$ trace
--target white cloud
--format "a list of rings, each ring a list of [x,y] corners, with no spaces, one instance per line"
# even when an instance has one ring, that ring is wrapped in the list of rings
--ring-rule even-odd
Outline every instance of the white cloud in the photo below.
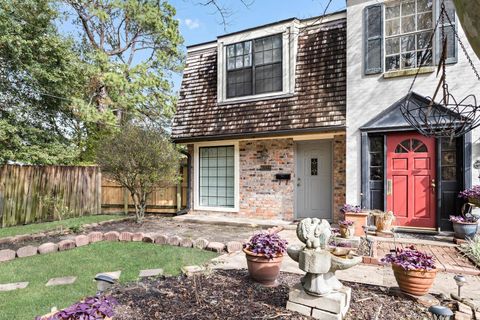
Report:
[[[189,18],[186,18],[184,21],[184,22],[187,27],[188,28],[192,30],[196,29],[200,27],[200,22],[196,19],[193,20]]]

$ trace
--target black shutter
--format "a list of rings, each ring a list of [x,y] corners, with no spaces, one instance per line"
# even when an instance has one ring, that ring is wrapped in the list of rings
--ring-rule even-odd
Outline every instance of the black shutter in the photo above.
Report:
[[[381,73],[383,70],[383,5],[379,4],[375,5],[369,6],[364,9],[364,19],[365,23],[364,36],[365,59],[364,63],[365,69],[365,75]]]
[[[447,56],[446,63],[449,64],[457,63],[458,59],[458,41],[455,35],[455,31],[459,32],[458,31],[458,25],[453,0],[445,0],[446,10],[451,21],[451,23],[445,16],[443,27],[444,25],[444,31],[447,38]],[[442,44],[442,39],[441,30],[442,22],[440,21],[436,36],[437,40],[436,52],[437,64],[441,56]],[[440,13],[442,0],[436,0],[436,19],[440,19]]]

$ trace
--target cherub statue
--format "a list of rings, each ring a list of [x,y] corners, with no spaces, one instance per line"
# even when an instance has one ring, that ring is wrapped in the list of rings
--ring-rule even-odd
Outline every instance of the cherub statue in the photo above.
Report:
[[[299,225],[297,229],[297,236],[299,240],[306,244],[307,249],[325,249],[331,236],[331,231],[330,224],[325,220],[321,220],[317,218],[307,218],[300,221]]]

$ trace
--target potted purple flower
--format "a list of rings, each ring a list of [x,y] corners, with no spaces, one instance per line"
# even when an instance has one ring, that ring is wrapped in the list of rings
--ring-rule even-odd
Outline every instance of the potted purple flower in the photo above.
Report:
[[[461,216],[450,216],[449,220],[453,223],[454,237],[458,239],[468,239],[466,238],[472,239],[476,235],[478,228],[478,223],[479,217],[468,213]]]
[[[355,235],[355,222],[350,220],[341,220],[343,221],[339,221],[339,229],[340,237],[345,238],[350,238],[350,237]]]
[[[477,206],[475,207],[480,207],[480,185],[476,185],[472,187],[464,190],[459,193],[459,198],[461,198],[467,201],[471,204]]]
[[[406,292],[413,295],[420,296],[427,294],[433,284],[437,271],[434,259],[432,256],[417,250],[413,245],[405,249],[401,249],[397,248],[395,253],[390,253],[380,260],[383,262],[391,264],[397,283],[402,291]]]
[[[256,281],[266,286],[275,286],[277,283],[277,279],[279,274],[282,261],[287,249],[287,241],[281,238],[277,233],[271,232],[260,232],[252,236],[247,243],[244,244],[244,248],[243,250],[246,255],[248,270],[251,277]]]
[[[359,205],[344,204],[341,210],[341,211],[344,215],[344,219],[347,220],[354,221],[354,234],[351,235],[362,235],[363,231],[362,227],[368,225],[367,220],[369,214],[368,212],[364,212]]]
[[[41,317],[36,317],[36,320],[64,320],[87,319],[97,319],[110,320],[114,315],[114,308],[119,304],[113,297],[106,297],[96,296],[94,297],[86,297],[83,301],[76,303],[69,307],[60,311],[57,311]]]

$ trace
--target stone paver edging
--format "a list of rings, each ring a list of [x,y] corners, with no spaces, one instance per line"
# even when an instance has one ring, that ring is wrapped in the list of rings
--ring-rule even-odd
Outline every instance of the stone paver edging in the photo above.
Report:
[[[110,231],[104,233],[96,231],[83,235],[78,235],[73,239],[62,240],[57,243],[48,242],[40,245],[38,247],[29,245],[24,247],[19,248],[16,252],[14,250],[6,249],[0,250],[0,262],[10,261],[16,258],[30,257],[39,254],[44,254],[70,250],[75,248],[84,246],[101,241],[128,242],[142,241],[148,243],[153,243],[161,245],[168,245],[202,249],[212,251],[219,253],[225,252],[230,253],[236,252],[242,250],[242,243],[238,241],[230,241],[226,243],[216,242],[210,242],[206,239],[200,238],[194,240],[189,238],[182,238],[176,235],[170,236],[164,234],[154,233],[137,233]]]

